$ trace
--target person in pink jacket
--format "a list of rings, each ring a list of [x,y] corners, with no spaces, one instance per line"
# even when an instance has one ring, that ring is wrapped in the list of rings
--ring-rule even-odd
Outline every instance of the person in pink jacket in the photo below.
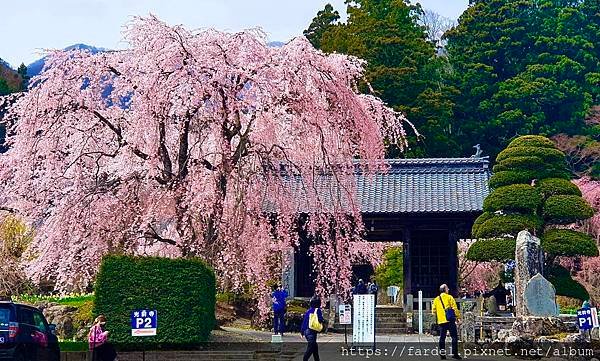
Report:
[[[95,320],[89,332],[88,337],[89,347],[92,354],[92,361],[113,361],[117,360],[117,356],[115,350],[108,342],[109,331],[106,330],[106,317],[103,315],[99,315]]]

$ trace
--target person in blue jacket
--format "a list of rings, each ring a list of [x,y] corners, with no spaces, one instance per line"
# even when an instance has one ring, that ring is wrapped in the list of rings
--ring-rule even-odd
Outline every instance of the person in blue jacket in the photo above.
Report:
[[[303,361],[308,361],[312,354],[314,361],[320,361],[318,349],[317,338],[317,331],[313,330],[309,328],[309,323],[310,315],[316,311],[317,311],[317,316],[320,323],[323,325],[324,321],[321,309],[321,300],[315,296],[310,301],[310,307],[304,315],[302,324],[301,329],[301,337],[305,337],[307,342],[307,348],[303,357]]]
[[[273,322],[274,334],[280,334],[283,336],[285,329],[285,316],[287,309],[286,305],[286,301],[288,294],[286,290],[282,288],[281,284],[278,284],[272,294],[273,307],[274,318]]]

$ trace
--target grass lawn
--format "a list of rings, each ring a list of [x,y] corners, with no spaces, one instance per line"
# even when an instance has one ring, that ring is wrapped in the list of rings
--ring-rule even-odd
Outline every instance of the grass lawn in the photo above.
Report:
[[[90,302],[93,303],[94,299],[94,294],[76,294],[72,295],[57,296],[35,295],[22,295],[15,297],[13,297],[13,301],[23,303],[29,304],[33,304],[44,301],[49,302],[54,302],[62,305],[71,306],[79,308]]]

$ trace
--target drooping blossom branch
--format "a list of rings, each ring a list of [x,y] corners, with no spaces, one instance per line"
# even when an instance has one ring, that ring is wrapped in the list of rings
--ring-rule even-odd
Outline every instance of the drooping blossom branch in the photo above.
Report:
[[[83,51],[51,52],[43,72],[31,80],[32,88],[12,107],[11,114],[19,119],[11,132],[8,154],[0,156],[1,206],[17,209],[33,223],[38,231],[30,252],[29,274],[35,281],[50,280],[62,291],[85,288],[92,281],[102,255],[111,252],[203,257],[214,268],[222,287],[236,289],[249,282],[255,285],[258,300],[267,295],[267,281],[277,275],[276,255],[298,246],[298,226],[302,222],[307,237],[313,239],[312,253],[318,266],[317,290],[323,294],[349,288],[351,248],[363,241],[360,207],[355,198],[355,168],[371,173],[384,170],[384,144],[391,143],[406,148],[405,119],[373,96],[358,94],[356,84],[363,76],[365,62],[353,57],[337,54],[327,55],[315,50],[305,38],[297,38],[280,48],[268,47],[260,31],[246,31],[232,34],[212,30],[192,31],[151,18],[136,18],[123,33],[129,49],[95,54]],[[309,221],[298,222],[303,214]]]

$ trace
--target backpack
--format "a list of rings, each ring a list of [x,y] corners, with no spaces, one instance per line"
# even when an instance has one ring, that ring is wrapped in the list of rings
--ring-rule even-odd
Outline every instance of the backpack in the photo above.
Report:
[[[318,315],[317,313],[318,309],[316,307],[314,311],[314,312],[309,315],[309,329],[310,329],[317,332],[321,332],[323,328],[323,326],[319,321]]]

